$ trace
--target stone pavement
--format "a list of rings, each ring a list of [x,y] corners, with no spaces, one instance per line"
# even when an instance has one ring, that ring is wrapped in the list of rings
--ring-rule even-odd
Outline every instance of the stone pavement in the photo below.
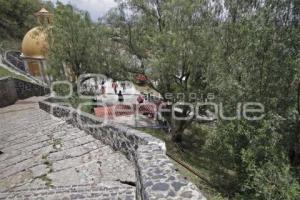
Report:
[[[112,80],[110,79],[105,82],[106,93],[103,97],[102,95],[98,96],[98,100],[103,103],[112,104],[120,103],[118,101],[118,96],[114,93],[114,89],[112,87]],[[117,91],[122,91],[123,96],[124,98],[124,102],[127,103],[137,103],[137,98],[141,93],[137,90],[133,84],[126,88],[125,91],[122,89],[121,84],[120,82],[117,82],[118,86]]]
[[[108,146],[95,139],[91,136],[59,119],[55,118],[43,111],[39,109],[37,102],[42,98],[34,97],[26,100],[19,101],[14,105],[0,109],[0,199],[36,199],[57,200],[61,199],[65,200],[70,199],[135,199],[135,183],[136,181],[134,165],[122,154],[114,151]]]
[[[130,114],[132,115],[121,116],[117,116],[113,119],[111,119],[111,120],[124,125],[134,127],[157,127],[158,125],[157,121],[144,115],[140,114]],[[114,93],[114,89],[112,87],[112,80],[110,79],[105,82],[106,93],[105,95],[101,95],[97,97],[98,102],[100,102],[100,105],[108,105],[115,104],[113,105],[120,104],[118,100],[118,96]],[[137,101],[137,97],[142,94],[141,93],[141,92],[137,90],[135,86],[131,83],[129,88],[128,85],[124,92],[121,86],[121,82],[117,82],[118,86],[117,91],[122,91],[122,92],[124,99],[124,103],[128,105],[133,105],[138,103]]]

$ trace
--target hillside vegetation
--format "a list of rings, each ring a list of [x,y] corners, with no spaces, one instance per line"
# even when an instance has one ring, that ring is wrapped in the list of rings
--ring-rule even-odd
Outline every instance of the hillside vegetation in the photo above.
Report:
[[[34,15],[41,7],[45,7],[53,12],[54,6],[51,2],[52,1],[34,0],[0,0],[0,42],[0,47],[7,49],[20,49],[20,44],[26,32],[32,28],[37,25],[37,21]]]
[[[222,1],[204,0],[118,0],[118,7],[113,9],[97,22],[92,21],[88,13],[60,3],[54,9],[55,19],[49,35],[50,50],[48,59],[51,73],[55,80],[66,80],[65,74],[61,71],[63,63],[70,67],[77,77],[85,73],[100,73],[118,80],[134,80],[135,75],[142,74],[149,78],[148,86],[162,95],[165,101],[172,103],[186,102],[193,106],[206,101],[217,104],[218,111],[222,111],[223,116],[218,112],[218,118],[213,124],[190,116],[197,111],[200,115],[207,115],[206,110],[217,111],[211,106],[203,106],[197,110],[185,105],[180,106],[182,112],[180,117],[187,117],[187,120],[179,120],[171,117],[170,113],[162,113],[170,126],[168,131],[147,131],[167,141],[169,151],[201,172],[210,183],[208,187],[201,184],[196,184],[213,198],[219,199],[300,200],[300,123],[299,119],[300,105],[300,0],[226,0]],[[7,34],[19,39],[32,21],[30,17],[25,20],[20,16],[32,15],[40,1],[21,1],[27,9],[15,5],[16,1],[1,0],[1,12],[0,30],[2,39]],[[247,120],[239,108],[250,102],[260,103],[264,107],[263,111],[264,117],[260,120]],[[257,117],[259,113],[254,113],[249,117]],[[224,121],[224,115],[231,118]],[[29,2],[38,2],[32,6]]]

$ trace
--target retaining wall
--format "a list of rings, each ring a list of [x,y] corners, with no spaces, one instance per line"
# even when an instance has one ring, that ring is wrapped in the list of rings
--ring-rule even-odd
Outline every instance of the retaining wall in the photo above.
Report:
[[[0,79],[0,107],[3,107],[14,104],[17,100],[18,99],[17,94],[15,88],[14,79],[13,79],[10,77],[4,77]]]
[[[181,200],[202,200],[206,199],[194,184],[191,183],[184,179],[176,170],[174,166],[166,155],[166,148],[164,142],[143,132],[112,122],[106,123],[100,119],[90,114],[79,112],[72,108],[45,101],[39,102],[40,108],[52,114],[56,117],[62,118],[68,122],[92,135],[106,144],[111,146],[115,151],[120,151],[126,155],[128,159],[134,162],[136,167],[137,183],[136,182],[137,196],[139,199],[146,200],[168,199],[172,200],[176,199]]]
[[[2,77],[4,78],[0,78],[0,107],[3,107],[14,104],[17,100],[21,99],[25,99],[34,96],[43,96],[49,93],[50,92],[49,88],[46,88],[43,86],[29,82],[17,79],[10,77]]]

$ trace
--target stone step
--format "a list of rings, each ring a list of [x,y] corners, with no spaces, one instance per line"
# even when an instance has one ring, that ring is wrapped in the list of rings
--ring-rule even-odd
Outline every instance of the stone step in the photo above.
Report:
[[[27,199],[34,200],[39,200],[43,199],[48,200],[71,200],[79,199],[90,200],[94,199],[101,200],[136,200],[135,187],[127,185],[114,183],[112,182],[106,182],[108,183],[103,183],[95,185],[82,185],[62,186],[47,188],[39,188],[23,189],[9,193],[0,193],[0,200],[8,199],[23,200]]]
[[[119,152],[115,152],[110,146],[104,144],[90,135],[58,118],[53,117],[47,113],[39,109],[36,103],[29,105],[32,109],[25,109],[26,105],[17,104],[0,109],[0,148],[1,152],[0,159],[0,199],[43,199],[47,200],[74,199],[105,199],[109,200],[118,199],[135,199],[135,186],[132,186],[136,181],[134,165],[124,155]],[[130,185],[121,183],[131,183]]]

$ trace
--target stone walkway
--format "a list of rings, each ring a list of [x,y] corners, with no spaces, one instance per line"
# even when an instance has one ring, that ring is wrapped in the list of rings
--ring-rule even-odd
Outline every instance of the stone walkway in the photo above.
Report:
[[[158,125],[157,121],[154,120],[144,115],[138,114],[133,114],[129,115],[123,116],[118,116],[113,119],[110,119],[116,122],[127,126],[143,128],[141,127],[157,127]],[[141,92],[137,90],[135,86],[133,84],[129,87],[126,88],[124,92],[123,88],[122,90],[121,83],[117,81],[118,87],[117,91],[122,91],[124,99],[124,103],[128,105],[133,105],[138,103],[137,101],[137,97],[142,94],[141,93]],[[98,101],[101,102],[100,105],[103,103],[108,105],[113,104],[120,104],[118,100],[118,96],[114,93],[114,89],[112,87],[112,80],[108,79],[105,84],[106,92],[105,96],[101,95],[97,97]]]
[[[137,90],[133,84],[126,88],[125,91],[122,89],[121,84],[120,82],[117,82],[118,86],[117,91],[122,91],[123,96],[124,98],[124,102],[127,103],[137,103],[137,97],[141,94],[140,91]],[[111,81],[110,79],[105,82],[106,93],[103,97],[102,95],[98,96],[98,100],[103,103],[112,104],[118,104],[118,94],[117,96],[114,92],[114,90],[112,87],[112,79]]]
[[[59,119],[55,118],[43,111],[39,109],[37,102],[42,99],[36,97],[17,102],[17,104],[0,109],[0,199],[44,199],[48,200],[87,199],[105,199],[109,200],[118,199],[124,200],[135,199],[135,171],[133,163],[127,160],[125,156],[118,152],[113,151],[109,146],[103,144],[91,136]]]

